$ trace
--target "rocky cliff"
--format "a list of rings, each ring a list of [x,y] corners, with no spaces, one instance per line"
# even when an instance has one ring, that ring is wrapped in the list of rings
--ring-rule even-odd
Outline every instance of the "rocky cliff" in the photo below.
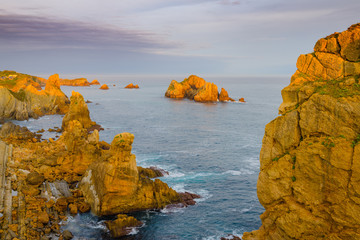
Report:
[[[59,78],[57,74],[50,76],[46,83],[45,89],[41,90],[42,81],[36,77],[23,74],[12,71],[4,71],[0,73],[0,119],[8,119],[25,120],[29,118],[35,118],[47,114],[62,114],[66,113],[68,109],[69,101],[65,94],[60,89]]]
[[[229,98],[228,94],[223,88],[219,96],[218,87],[214,83],[206,82],[204,79],[194,75],[192,75],[180,82],[180,83],[175,80],[172,80],[165,94],[166,97],[171,98],[175,98],[179,99],[186,98],[199,102],[204,102],[227,101],[234,101],[233,99]]]
[[[279,109],[281,115],[266,125],[260,157],[260,171],[257,187],[259,201],[265,207],[265,212],[261,215],[262,225],[259,230],[249,233],[244,233],[243,239],[360,239],[360,114],[360,24],[355,24],[345,31],[340,33],[335,33],[325,38],[320,39],[315,45],[313,53],[299,56],[297,63],[297,70],[291,79],[291,84],[282,90],[283,102]]]

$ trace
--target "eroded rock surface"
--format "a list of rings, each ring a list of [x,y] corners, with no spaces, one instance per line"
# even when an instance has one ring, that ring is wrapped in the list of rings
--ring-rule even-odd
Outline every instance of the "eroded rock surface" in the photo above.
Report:
[[[261,215],[262,225],[259,230],[249,233],[244,233],[243,239],[360,239],[360,190],[359,185],[360,177],[360,86],[359,82],[360,72],[360,24],[355,24],[346,31],[333,34],[318,41],[315,46],[314,53],[300,56],[297,63],[297,70],[291,79],[290,85],[282,90],[283,102],[278,110],[282,115],[266,125],[260,157],[260,171],[257,187],[259,201],[265,207],[265,212]]]

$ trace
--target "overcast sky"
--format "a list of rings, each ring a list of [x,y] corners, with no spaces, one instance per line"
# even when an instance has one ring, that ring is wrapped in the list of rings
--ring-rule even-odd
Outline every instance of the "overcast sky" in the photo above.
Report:
[[[36,75],[56,73],[65,74],[119,74],[186,75],[191,74],[229,76],[268,75],[291,75],[295,70],[296,59],[300,54],[311,52],[316,41],[334,32],[346,30],[349,26],[360,21],[360,0],[197,0],[13,0],[0,0],[0,70],[9,69]]]

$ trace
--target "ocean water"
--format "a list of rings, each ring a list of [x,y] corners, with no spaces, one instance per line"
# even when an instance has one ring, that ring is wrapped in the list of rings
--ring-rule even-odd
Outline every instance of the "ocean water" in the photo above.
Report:
[[[81,93],[86,100],[93,101],[88,104],[92,119],[105,128],[100,133],[100,138],[110,143],[116,134],[129,131],[135,135],[132,152],[137,156],[137,164],[144,167],[157,166],[168,171],[170,175],[160,179],[178,191],[187,191],[199,194],[203,197],[198,200],[196,205],[181,209],[139,212],[133,214],[145,224],[122,239],[219,239],[230,234],[242,235],[243,232],[258,229],[261,224],[259,216],[264,210],[258,201],[256,193],[256,184],[259,171],[259,156],[265,125],[278,115],[278,108],[281,102],[281,89],[288,85],[290,77],[234,78],[206,78],[207,81],[215,82],[219,88],[224,87],[232,98],[244,97],[247,103],[198,103],[187,100],[177,100],[165,98],[164,94],[172,77],[136,79],[116,77],[110,78],[97,78],[102,83],[107,83],[111,89],[106,91],[98,90],[99,86],[83,87],[61,87],[69,97],[73,90]],[[64,228],[72,231],[76,239],[109,239],[103,220],[89,214],[84,214],[69,218]],[[16,123],[27,126],[31,130],[46,129],[61,125],[62,116],[46,116],[39,119]],[[132,90],[122,88],[130,82],[140,85],[140,89]],[[43,138],[54,137],[55,133],[44,133]]]

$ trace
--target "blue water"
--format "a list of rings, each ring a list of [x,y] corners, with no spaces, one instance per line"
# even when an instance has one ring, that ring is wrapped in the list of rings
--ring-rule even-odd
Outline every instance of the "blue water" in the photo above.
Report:
[[[219,239],[230,234],[240,235],[245,231],[256,230],[261,224],[259,216],[264,210],[258,201],[256,193],[256,184],[259,171],[259,156],[265,125],[277,116],[277,109],[281,102],[281,89],[289,83],[289,77],[269,78],[224,78],[220,80],[209,78],[205,79],[225,88],[233,98],[245,97],[246,103],[198,103],[187,100],[177,100],[165,98],[164,94],[172,78],[150,78],[138,80],[117,78],[111,79],[97,79],[102,83],[109,83],[110,89],[106,91],[98,90],[99,86],[83,87],[61,87],[69,97],[72,90],[80,92],[84,98],[93,102],[88,105],[92,119],[106,129],[99,134],[101,139],[110,143],[115,135],[122,132],[132,132],[135,136],[132,152],[137,156],[137,164],[144,167],[157,166],[170,172],[169,176],[161,178],[177,191],[187,191],[196,193],[202,196],[196,205],[183,209],[156,212],[150,211],[134,214],[145,223],[136,233],[123,239]],[[102,221],[88,214],[69,219],[67,228],[71,230],[77,238],[106,238]],[[61,126],[61,116],[46,116],[40,119],[21,123],[32,130],[45,129],[56,126]],[[140,89],[135,90],[123,89],[130,81],[140,85]],[[51,133],[43,136],[50,137]]]

